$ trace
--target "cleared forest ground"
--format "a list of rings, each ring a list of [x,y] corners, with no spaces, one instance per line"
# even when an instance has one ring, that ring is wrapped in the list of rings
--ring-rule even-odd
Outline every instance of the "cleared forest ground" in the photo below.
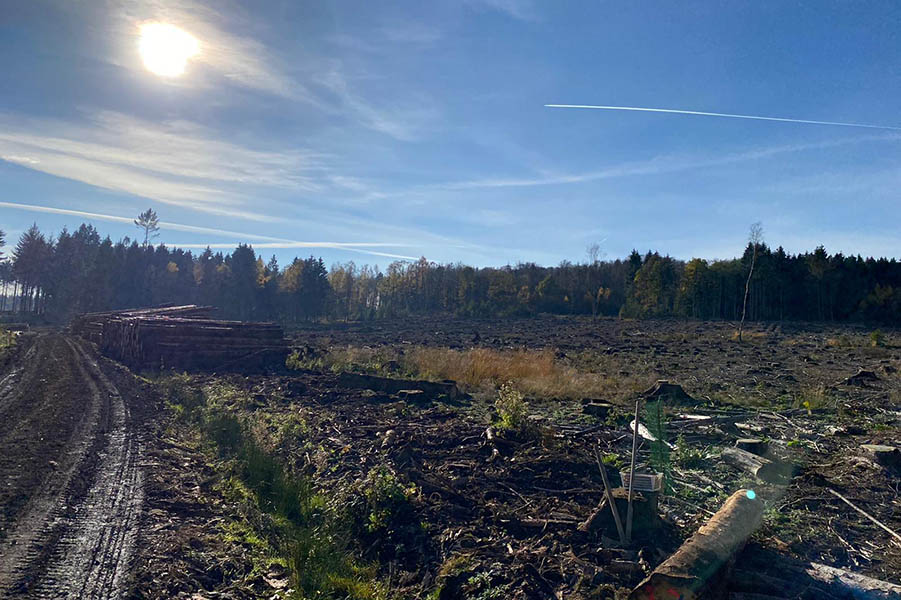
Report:
[[[791,325],[751,328],[744,343],[734,341],[730,324],[544,318],[506,322],[429,319],[311,327],[296,332],[295,372],[277,376],[193,376],[187,383],[221,414],[232,416],[255,443],[306,482],[344,522],[350,535],[343,550],[376,569],[385,593],[399,597],[468,598],[612,598],[625,593],[671,553],[738,488],[752,488],[768,503],[764,522],[738,560],[739,569],[760,575],[790,560],[838,566],[896,583],[901,569],[901,543],[833,495],[834,490],[896,532],[901,528],[898,472],[873,460],[860,446],[898,443],[901,352],[895,332],[873,333],[863,328]],[[682,386],[694,400],[664,406],[672,488],[660,500],[661,526],[628,549],[617,548],[610,528],[578,528],[593,514],[604,492],[593,451],[599,447],[614,486],[630,452],[630,409],[635,395],[663,377]],[[769,446],[768,457],[795,465],[794,477],[784,485],[767,484],[726,463],[720,454],[740,437],[762,438]],[[523,396],[525,426],[506,429],[499,421],[496,386],[510,372],[537,378]],[[471,369],[474,361],[495,361],[511,369],[482,369],[460,386],[471,398],[448,397],[414,379],[443,379],[450,369]],[[541,378],[573,378],[565,396],[542,394]],[[343,375],[347,370],[408,381],[394,384]],[[584,413],[588,401],[613,403],[600,417]],[[755,592],[739,576],[729,593]],[[531,358],[546,365],[532,372],[524,365]],[[423,357],[448,363],[429,369]],[[640,448],[641,461],[649,460],[649,443]],[[340,511],[349,504],[360,509],[350,516]],[[854,378],[860,370],[872,372],[875,377]],[[384,597],[371,590],[356,597]],[[579,382],[592,386],[578,395]],[[493,424],[494,440],[485,434]]]
[[[19,531],[33,499],[56,497],[57,472],[81,463],[84,484],[67,505],[77,507],[103,482],[109,450],[91,454],[101,462],[82,461],[70,451],[87,438],[112,448],[121,440],[136,452],[116,474],[141,474],[141,497],[137,532],[114,570],[116,588],[97,597],[170,598],[550,598],[620,598],[681,545],[736,489],[753,489],[768,506],[762,524],[738,558],[725,598],[753,592],[775,598],[815,597],[773,587],[787,564],[820,563],[899,583],[901,542],[838,498],[837,493],[896,533],[901,529],[901,472],[861,448],[866,444],[897,446],[901,433],[901,336],[893,330],[874,334],[865,328],[790,325],[751,327],[743,344],[734,340],[730,324],[541,318],[506,322],[432,319],[309,327],[295,333],[296,352],[285,371],[269,375],[157,374],[141,379],[61,335],[24,340],[4,360],[0,408],[20,417],[6,419],[2,435],[22,441],[4,445],[4,531]],[[595,448],[614,487],[630,455],[633,400],[662,377],[682,386],[690,397],[662,404],[670,487],[659,501],[660,521],[652,531],[636,527],[636,544],[622,549],[609,522],[592,518],[604,493]],[[792,478],[779,485],[758,480],[722,458],[738,438],[756,438],[768,444],[766,457],[795,466]],[[19,568],[6,574],[5,585],[18,585],[29,572],[40,582],[42,569]],[[115,394],[95,395],[94,390],[116,390],[129,414],[117,425]],[[80,433],[92,421],[106,424],[94,438]],[[651,444],[645,440],[638,451],[642,464],[651,459]],[[498,387],[508,382],[514,394],[498,404]],[[458,385],[432,382],[457,372]],[[133,516],[113,517],[113,532]]]

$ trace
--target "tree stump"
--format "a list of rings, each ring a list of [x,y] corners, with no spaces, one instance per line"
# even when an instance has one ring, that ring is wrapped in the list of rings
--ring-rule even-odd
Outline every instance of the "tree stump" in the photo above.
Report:
[[[639,537],[649,534],[657,529],[661,523],[658,512],[658,493],[635,491],[633,495],[633,535]],[[578,528],[582,532],[591,532],[600,531],[609,537],[614,537],[618,535],[615,522],[605,496],[593,512]],[[612,495],[618,511],[622,518],[627,514],[628,504],[628,490],[621,487],[612,489]]]
[[[879,379],[875,372],[869,370],[859,369],[857,373],[843,380],[842,383],[848,385],[865,386],[867,382],[878,381]]]
[[[583,405],[582,410],[583,414],[594,416],[600,419],[604,419],[608,416],[609,412],[613,407],[612,404],[596,402],[593,402]]]
[[[901,471],[901,450],[893,446],[873,444],[863,444],[860,447],[868,457],[884,467],[898,471]]]
[[[736,439],[735,447],[759,456],[764,456],[768,448],[767,442],[761,439],[749,438],[742,438],[737,440]]]
[[[641,394],[645,401],[664,400],[670,403],[696,403],[695,399],[688,395],[680,385],[671,383],[666,380],[658,380],[653,386]]]

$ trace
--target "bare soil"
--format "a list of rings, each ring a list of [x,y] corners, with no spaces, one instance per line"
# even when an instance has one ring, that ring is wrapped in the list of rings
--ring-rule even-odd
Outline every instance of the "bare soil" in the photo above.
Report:
[[[550,318],[504,321],[433,319],[307,327],[295,332],[296,344],[320,353],[339,346],[382,346],[401,351],[413,344],[465,349],[469,347],[551,349],[560,362],[581,370],[607,373],[626,382],[602,398],[617,406],[605,419],[584,414],[579,399],[528,398],[531,432],[497,431],[493,442],[485,431],[495,417],[494,394],[481,391],[462,401],[424,393],[388,393],[348,386],[340,374],[305,371],[251,377],[203,375],[191,379],[197,389],[224,385],[241,391],[243,400],[227,406],[292,472],[309,477],[320,492],[335,499],[358,487],[375,468],[388,468],[412,493],[409,520],[422,534],[359,540],[356,547],[364,561],[373,563],[399,598],[612,598],[621,596],[680,545],[736,489],[752,487],[769,506],[763,523],[735,564],[759,573],[788,560],[824,563],[895,582],[901,580],[901,543],[828,492],[834,490],[896,532],[901,530],[901,479],[898,472],[872,461],[859,447],[863,444],[898,445],[901,434],[901,336],[888,330],[882,346],[872,347],[865,328],[797,325],[750,327],[745,344],[735,342],[730,323],[643,322]],[[291,595],[286,573],[245,531],[266,532],[265,516],[249,510],[228,493],[227,475],[205,450],[197,432],[175,418],[156,387],[97,355],[87,344],[60,335],[24,336],[0,365],[0,597],[267,598]],[[659,528],[638,534],[634,546],[619,549],[609,525],[584,533],[577,527],[594,512],[604,493],[593,450],[608,457],[610,481],[620,484],[615,462],[626,461],[631,446],[630,399],[662,377],[681,385],[696,401],[668,406],[667,441],[673,444],[671,489],[661,497]],[[718,452],[741,436],[766,438],[770,457],[797,464],[796,475],[784,487],[759,482],[722,461]],[[876,379],[847,380],[861,369],[874,372]],[[642,464],[649,460],[649,443],[639,449]]]
[[[123,590],[135,544],[138,516],[142,500],[141,485],[142,474],[137,464],[140,447],[128,404],[89,350],[82,343],[59,335],[23,337],[13,356],[8,357],[0,384],[0,468],[2,519],[0,523],[0,590],[7,596],[86,598],[113,598]]]
[[[493,396],[477,396],[463,405],[401,393],[394,395],[344,388],[336,375],[306,372],[287,377],[229,378],[256,401],[241,413],[258,424],[286,462],[336,494],[377,466],[387,465],[419,490],[415,507],[429,538],[416,564],[387,562],[383,568],[403,595],[421,597],[440,583],[446,597],[476,597],[494,590],[506,597],[610,597],[634,585],[714,512],[732,491],[745,487],[754,489],[769,505],[764,523],[740,558],[749,564],[759,555],[823,563],[898,582],[901,567],[901,543],[829,493],[832,488],[895,531],[901,530],[899,474],[865,457],[860,444],[898,444],[901,352],[894,332],[887,332],[885,346],[870,347],[869,331],[862,328],[794,325],[751,327],[743,344],[736,343],[728,323],[628,322],[605,320],[547,318],[505,322],[432,319],[308,328],[297,332],[297,343],[318,352],[345,345],[408,347],[412,344],[454,347],[553,348],[559,360],[586,369],[612,370],[642,390],[661,377],[680,383],[696,402],[668,407],[668,441],[701,452],[701,460],[681,462],[674,450],[672,490],[661,499],[662,527],[630,550],[616,549],[614,529],[584,534],[576,529],[599,504],[603,489],[593,454],[594,448],[625,461],[630,450],[629,407],[618,397],[604,398],[622,406],[607,422],[582,415],[581,402],[532,398],[529,408],[541,434],[526,438],[501,432],[498,443],[489,443],[484,432],[492,416]],[[786,487],[764,484],[719,460],[719,450],[749,436],[768,439],[771,458],[796,464],[796,475]],[[308,425],[305,437],[286,441],[279,435],[279,424],[299,417]],[[845,382],[861,368],[878,374],[873,381]],[[368,549],[370,559],[380,558],[377,544]],[[640,458],[648,460],[648,443],[642,443]],[[619,474],[611,467],[610,476],[616,486]]]

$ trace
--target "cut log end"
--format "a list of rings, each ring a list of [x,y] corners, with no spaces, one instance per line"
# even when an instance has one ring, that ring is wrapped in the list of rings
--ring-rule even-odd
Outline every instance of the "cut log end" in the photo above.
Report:
[[[776,484],[786,484],[792,477],[794,470],[794,465],[778,461],[770,460],[739,448],[724,448],[721,454],[722,459],[733,466],[746,472],[764,482]]]

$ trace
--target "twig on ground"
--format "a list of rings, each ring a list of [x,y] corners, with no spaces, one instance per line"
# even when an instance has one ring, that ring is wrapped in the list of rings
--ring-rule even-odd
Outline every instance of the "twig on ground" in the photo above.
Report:
[[[901,541],[901,535],[891,529],[866,512],[855,505],[846,498],[831,488],[825,488],[831,493],[847,504],[859,513],[890,534],[899,541]]]

